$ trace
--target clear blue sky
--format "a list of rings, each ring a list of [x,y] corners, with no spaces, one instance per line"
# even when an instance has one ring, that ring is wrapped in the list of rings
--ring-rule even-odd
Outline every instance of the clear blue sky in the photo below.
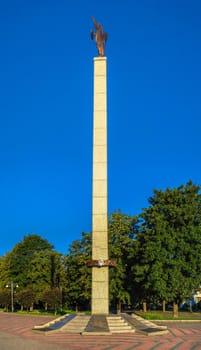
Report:
[[[190,180],[197,184],[201,184],[201,6],[200,0],[97,0],[9,0],[0,2],[0,232],[1,236],[0,256],[9,251],[27,234],[36,233],[51,242],[59,252],[66,253],[71,241],[81,238],[81,231],[91,232],[92,132],[93,92],[93,57],[97,55],[95,44],[90,40],[90,32],[93,26],[91,19],[92,14],[108,33],[106,52],[108,67],[108,137],[109,213],[117,209],[132,215],[140,214],[142,208],[147,206],[153,189],[173,188]]]

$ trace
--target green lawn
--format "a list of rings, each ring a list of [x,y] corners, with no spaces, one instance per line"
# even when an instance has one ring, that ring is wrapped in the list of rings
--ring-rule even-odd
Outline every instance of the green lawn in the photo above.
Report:
[[[145,313],[142,311],[137,311],[136,314],[148,320],[200,320],[201,322],[201,312],[179,312],[178,314],[178,318],[174,318],[173,315],[172,311],[168,311],[164,312],[160,311],[149,311],[146,313]]]

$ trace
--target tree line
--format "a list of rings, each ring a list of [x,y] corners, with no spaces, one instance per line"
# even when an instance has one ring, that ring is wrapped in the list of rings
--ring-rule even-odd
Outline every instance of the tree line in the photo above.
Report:
[[[116,267],[110,269],[110,306],[112,310],[120,311],[123,305],[131,305],[136,308],[143,306],[145,312],[147,303],[161,304],[165,310],[165,303],[173,303],[176,316],[179,303],[191,298],[201,286],[201,187],[189,181],[185,184],[173,189],[167,188],[163,190],[153,190],[153,194],[148,200],[148,207],[143,209],[139,215],[134,216],[125,214],[118,210],[111,213],[108,220],[109,258],[116,261]],[[91,259],[91,233],[82,233],[81,238],[73,241],[70,246],[67,255],[56,252],[52,244],[38,235],[32,234],[25,236],[22,242],[16,244],[12,250],[0,258],[0,305],[8,309],[11,303],[10,290],[12,281],[13,295],[15,307],[29,310],[34,308],[59,310],[63,309],[80,310],[90,310],[91,298],[91,269],[86,266],[87,261]]]

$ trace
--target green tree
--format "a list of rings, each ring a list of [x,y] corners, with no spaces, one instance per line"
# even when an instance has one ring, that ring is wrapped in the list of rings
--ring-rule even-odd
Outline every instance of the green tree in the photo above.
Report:
[[[82,233],[82,239],[73,241],[69,248],[69,253],[67,256],[66,260],[67,282],[65,292],[66,299],[68,306],[73,308],[77,311],[81,308],[88,308],[90,302],[91,296],[91,270],[86,266],[86,262],[91,258],[91,235],[87,233]]]
[[[121,312],[121,303],[128,304],[131,300],[132,286],[131,263],[131,250],[133,253],[135,241],[135,225],[137,221],[137,218],[132,217],[129,215],[121,213],[121,211],[116,211],[110,215],[108,223],[109,237],[109,255],[111,260],[115,260],[117,264],[115,268],[110,269],[110,301],[112,304],[116,304],[117,312]]]
[[[4,307],[4,309],[5,307],[7,312],[9,308],[9,305],[11,305],[11,294],[9,290],[5,289],[1,289],[0,292],[0,305]]]
[[[45,304],[45,308],[49,308],[50,310],[54,310],[55,316],[59,309],[61,309],[62,298],[61,291],[59,288],[54,288],[50,289],[46,289],[42,294],[41,299],[44,304]]]
[[[35,257],[35,253],[38,252],[53,251],[53,245],[46,240],[35,234],[31,234],[24,237],[23,241],[15,245],[15,246],[9,255],[9,259],[8,263],[9,263],[10,276],[13,281],[19,284],[19,289],[26,288],[31,283],[29,275],[31,263]]]
[[[12,282],[19,285],[19,291],[23,291],[32,290],[35,296],[35,301],[37,304],[40,300],[40,296],[44,289],[57,287],[62,288],[62,285],[65,285],[66,273],[65,259],[64,255],[60,254],[53,250],[53,245],[46,240],[35,234],[32,234],[25,237],[22,242],[16,244],[13,250],[0,259],[0,288],[5,288],[6,285]]]
[[[190,180],[186,185],[182,185],[177,188],[163,190],[154,190],[153,195],[149,200],[150,206],[144,210],[140,216],[141,222],[140,228],[137,235],[138,245],[138,255],[133,270],[135,281],[139,283],[139,288],[143,291],[143,298],[149,301],[156,300],[164,300],[173,302],[177,311],[177,303],[187,298],[192,296],[193,291],[197,290],[201,281],[201,267],[200,263],[201,259],[201,201],[200,186],[194,185]]]
[[[10,257],[11,253],[9,252],[4,256],[0,258],[0,288],[4,289],[6,285],[12,280],[10,268]]]
[[[46,250],[34,252],[33,257],[29,265],[29,269],[27,273],[27,278],[29,282],[27,286],[35,291],[36,295],[36,301],[40,301],[40,297],[44,290],[51,288],[63,288],[66,283],[66,274],[65,259],[65,255],[46,249]]]
[[[21,310],[23,310],[25,308],[28,312],[28,310],[32,311],[33,309],[33,305],[35,301],[35,293],[32,288],[28,288],[24,289],[19,292],[18,292],[16,297],[17,301],[21,306]]]

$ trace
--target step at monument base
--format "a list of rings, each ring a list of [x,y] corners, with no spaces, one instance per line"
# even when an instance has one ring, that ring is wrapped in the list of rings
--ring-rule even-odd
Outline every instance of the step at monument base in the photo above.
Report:
[[[111,333],[130,333],[130,332],[134,333],[135,331],[135,329],[124,320],[121,316],[108,316],[107,319],[109,329]]]
[[[54,333],[71,333],[85,335],[109,335],[117,333],[141,333],[148,336],[161,335],[168,334],[168,330],[166,326],[159,326],[149,321],[143,319],[137,315],[134,314],[130,315],[126,314],[116,315],[91,315],[91,316],[80,314],[81,315],[72,314],[70,315],[66,315],[43,325],[34,326],[33,331],[38,332],[45,335],[50,335]]]
[[[83,333],[90,319],[90,316],[82,315],[78,315],[69,322],[64,325],[60,330],[61,333],[76,333],[80,334]]]

